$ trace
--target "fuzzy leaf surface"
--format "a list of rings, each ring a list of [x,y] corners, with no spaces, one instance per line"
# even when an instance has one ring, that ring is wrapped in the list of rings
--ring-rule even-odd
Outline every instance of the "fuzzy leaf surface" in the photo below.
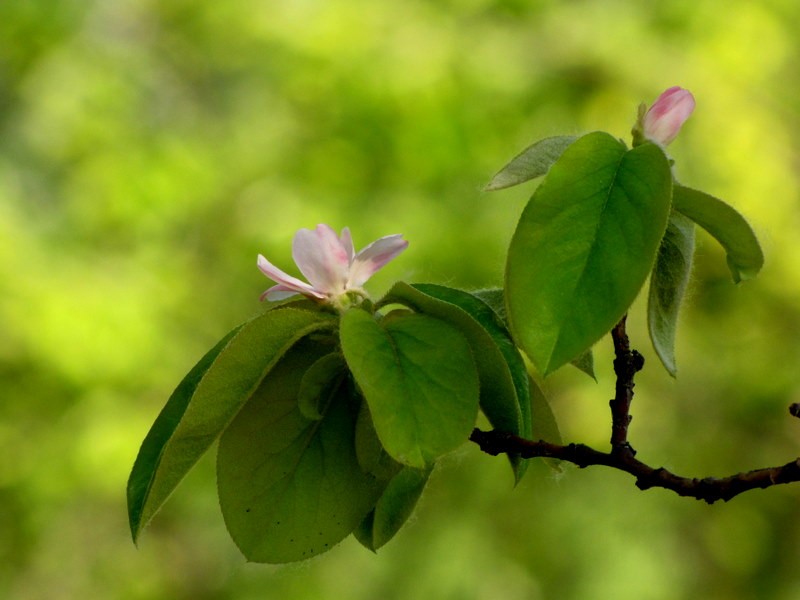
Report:
[[[648,329],[653,346],[666,370],[675,378],[677,370],[675,356],[675,342],[679,311],[685,294],[691,272],[694,252],[695,227],[692,221],[679,213],[673,212],[669,219],[667,228],[659,250],[651,277],[648,299]]]
[[[485,187],[485,191],[492,191],[506,188],[523,183],[546,174],[549,169],[569,146],[579,138],[575,136],[564,135],[545,138],[536,142],[524,150],[500,170]]]

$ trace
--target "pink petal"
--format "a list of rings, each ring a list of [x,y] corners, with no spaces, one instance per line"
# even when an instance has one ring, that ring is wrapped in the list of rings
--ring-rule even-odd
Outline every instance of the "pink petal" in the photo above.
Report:
[[[678,134],[683,124],[692,113],[695,107],[695,100],[691,92],[679,87],[673,87],[663,92],[647,112],[644,118],[644,134],[647,138],[664,146],[673,141]]]
[[[315,230],[301,229],[296,233],[293,242],[293,257],[299,269],[317,291],[334,294],[341,292],[346,281],[350,263],[348,252],[334,230],[324,224],[319,224]]]
[[[350,271],[347,288],[360,287],[377,271],[407,248],[408,242],[402,239],[402,233],[385,236],[363,248],[356,256]]]
[[[318,298],[325,298],[324,294],[317,290],[312,286],[286,273],[268,261],[264,256],[259,254],[257,263],[260,270],[268,277],[280,285],[268,289],[262,296],[262,300],[268,293],[277,292],[290,291]]]

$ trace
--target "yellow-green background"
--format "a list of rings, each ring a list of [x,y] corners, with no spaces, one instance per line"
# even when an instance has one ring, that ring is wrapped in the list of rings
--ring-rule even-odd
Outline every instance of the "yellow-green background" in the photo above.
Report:
[[[369,284],[376,295],[398,278],[473,287],[501,284],[505,248],[533,184],[487,195],[480,188],[506,160],[538,137],[603,129],[626,139],[637,105],[675,84],[695,93],[698,108],[671,149],[681,181],[726,199],[751,219],[768,256],[761,277],[735,288],[715,242],[701,233],[693,287],[679,336],[679,379],[673,382],[660,368],[643,332],[641,304],[630,317],[633,340],[649,362],[637,385],[631,439],[643,460],[692,476],[721,475],[785,462],[800,454],[800,424],[786,408],[800,397],[800,207],[798,197],[800,6],[796,1],[488,0],[4,0],[0,5],[0,597],[12,600],[111,599],[607,599],[797,599],[800,594],[800,484],[753,492],[713,507],[660,490],[638,492],[629,476],[599,467],[557,475],[538,464],[515,490],[506,463],[467,445],[443,461],[409,526],[375,556],[350,539],[310,563],[280,567],[246,564],[226,535],[216,502],[211,455],[188,477],[134,548],[127,529],[123,487],[139,444],[173,387],[204,351],[233,326],[259,309],[258,295],[270,284],[254,267],[258,252],[291,271],[290,241],[295,230],[322,222],[351,228],[358,247],[386,233],[404,233],[411,246]],[[565,438],[606,448],[612,383],[607,338],[598,345],[598,384],[566,367],[546,383]]]

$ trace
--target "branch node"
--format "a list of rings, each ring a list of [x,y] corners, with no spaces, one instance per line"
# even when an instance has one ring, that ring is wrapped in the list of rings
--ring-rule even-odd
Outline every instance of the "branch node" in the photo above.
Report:
[[[800,402],[792,403],[789,407],[789,411],[791,415],[797,418],[800,418]]]

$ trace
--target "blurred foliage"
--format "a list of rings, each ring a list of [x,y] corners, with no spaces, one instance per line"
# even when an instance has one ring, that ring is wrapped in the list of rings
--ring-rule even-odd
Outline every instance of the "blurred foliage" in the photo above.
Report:
[[[798,188],[800,5],[790,0],[716,2],[712,0],[435,0],[229,0],[218,4],[184,0],[6,0],[0,6],[0,449],[0,598],[234,599],[295,598],[584,599],[791,599],[800,597],[798,485],[748,493],[728,504],[710,507],[660,491],[638,492],[627,475],[597,468],[555,476],[539,463],[516,490],[504,462],[465,445],[436,472],[411,525],[375,557],[351,540],[308,564],[279,568],[246,564],[226,535],[216,500],[211,456],[191,474],[134,548],[127,530],[123,488],[139,444],[176,382],[216,339],[259,308],[258,295],[271,284],[254,267],[258,251],[288,270],[293,232],[320,222],[351,227],[358,246],[388,233],[404,233],[412,246],[369,284],[379,294],[396,278],[471,287],[499,284],[506,247],[530,186],[485,195],[480,189],[501,165],[536,138],[601,129],[626,139],[639,101],[651,102],[664,88],[680,84],[696,94],[698,108],[671,149],[681,181],[724,198],[747,216],[763,239],[768,262],[759,279],[734,288],[716,243],[701,233],[691,297],[679,335],[677,382],[664,375],[646,341],[642,305],[629,319],[634,342],[650,362],[638,384],[631,438],[644,460],[693,476],[719,475],[784,462],[797,455],[800,427],[785,408],[800,397],[800,210]],[[598,385],[573,369],[561,369],[547,383],[565,438],[607,447],[612,373],[607,339],[597,350]]]

